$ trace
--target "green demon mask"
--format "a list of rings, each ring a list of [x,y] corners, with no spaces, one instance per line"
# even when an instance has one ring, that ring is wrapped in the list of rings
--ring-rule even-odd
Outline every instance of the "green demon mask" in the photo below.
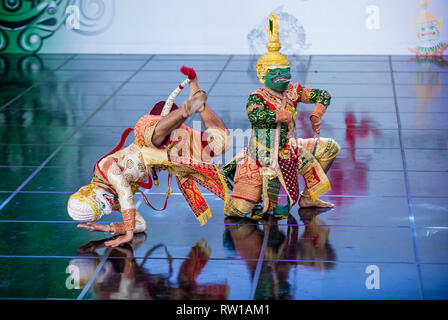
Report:
[[[290,68],[276,68],[274,69],[269,69],[267,73],[263,78],[265,85],[270,88],[277,91],[285,91],[291,79]]]

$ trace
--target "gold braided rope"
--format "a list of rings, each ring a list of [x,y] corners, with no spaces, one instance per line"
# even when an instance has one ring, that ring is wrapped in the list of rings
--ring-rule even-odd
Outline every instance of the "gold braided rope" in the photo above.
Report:
[[[161,112],[161,116],[165,116],[169,114],[170,112],[175,99],[185,87],[189,84],[191,80],[187,78],[176,88],[173,91],[169,96],[165,103],[165,104]]]

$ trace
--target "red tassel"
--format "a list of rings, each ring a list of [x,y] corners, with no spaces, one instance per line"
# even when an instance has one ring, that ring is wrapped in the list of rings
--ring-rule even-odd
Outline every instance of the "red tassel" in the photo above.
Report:
[[[193,68],[185,67],[187,66],[182,66],[180,70],[183,74],[188,76],[188,79],[193,80],[197,77],[195,70]]]

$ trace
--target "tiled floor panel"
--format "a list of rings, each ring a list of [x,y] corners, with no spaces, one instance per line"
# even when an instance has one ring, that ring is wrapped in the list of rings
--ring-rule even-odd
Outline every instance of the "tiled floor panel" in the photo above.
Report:
[[[66,212],[67,200],[71,193],[90,181],[94,163],[117,144],[124,129],[130,127],[157,102],[165,99],[184,77],[178,70],[183,65],[195,67],[200,85],[208,93],[210,106],[232,131],[250,132],[250,124],[245,113],[248,94],[260,86],[254,69],[257,57],[240,55],[52,55],[32,56],[36,69],[20,70],[19,55],[0,56],[11,67],[0,72],[0,299],[295,299],[448,299],[448,288],[448,69],[436,61],[414,62],[405,56],[305,56],[291,59],[292,79],[309,87],[326,89],[332,94],[332,102],[323,120],[321,136],[335,138],[342,149],[329,174],[333,190],[322,198],[336,204],[334,209],[299,208],[295,205],[288,220],[276,220],[270,217],[257,221],[224,217],[224,203],[206,190],[204,195],[214,215],[204,227],[199,226],[175,183],[166,212],[155,212],[144,204],[139,194],[135,200],[148,225],[146,233],[137,235],[132,243],[113,249],[103,246],[110,234],[82,231]],[[312,137],[309,119],[312,106],[299,103],[298,137]],[[162,207],[167,186],[166,175],[161,174],[159,188],[151,189],[147,196],[156,207]],[[245,139],[234,141],[234,148],[221,158],[221,164],[244,146]],[[103,218],[104,223],[121,221],[120,213],[113,212]],[[378,270],[378,287],[372,288],[372,270]],[[179,105],[189,95],[186,89],[176,100]],[[196,116],[187,123],[193,125]]]

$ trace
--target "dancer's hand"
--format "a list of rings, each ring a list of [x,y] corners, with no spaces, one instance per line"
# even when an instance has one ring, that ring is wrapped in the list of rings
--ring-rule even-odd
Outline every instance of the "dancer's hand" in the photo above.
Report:
[[[312,125],[312,129],[314,133],[314,137],[317,137],[315,136],[320,135],[321,119],[318,117],[313,115],[313,116],[310,117],[310,120]]]
[[[129,242],[133,240],[133,230],[129,230],[131,231],[127,231],[125,235],[120,236],[117,238],[113,240],[105,242],[105,245],[111,247],[116,247],[121,245],[121,244]]]
[[[276,113],[276,120],[277,124],[279,122],[285,123],[288,127],[288,138],[292,136],[294,134],[295,130],[295,122],[292,116],[291,112],[290,112],[286,110],[278,110]]]
[[[110,227],[109,225],[104,225],[100,223],[96,223],[88,222],[87,223],[83,224],[85,223],[78,224],[77,227],[80,228],[90,231],[107,232],[111,232]]]

